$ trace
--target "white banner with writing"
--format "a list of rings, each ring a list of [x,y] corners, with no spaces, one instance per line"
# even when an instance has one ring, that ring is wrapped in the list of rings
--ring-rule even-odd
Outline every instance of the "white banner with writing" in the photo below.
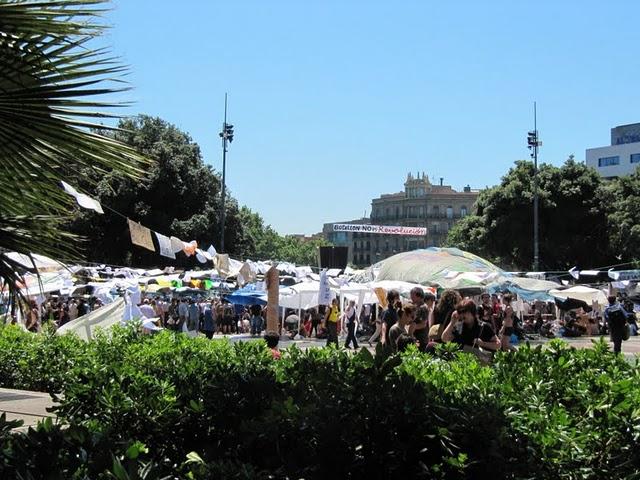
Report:
[[[331,296],[331,292],[330,288],[326,269],[323,269],[320,273],[319,291],[318,298],[318,305],[330,305],[332,300]]]
[[[333,224],[333,231],[345,232],[364,233],[381,234],[396,235],[419,236],[423,236],[427,234],[427,227],[421,227],[396,226],[380,225],[351,224]]]

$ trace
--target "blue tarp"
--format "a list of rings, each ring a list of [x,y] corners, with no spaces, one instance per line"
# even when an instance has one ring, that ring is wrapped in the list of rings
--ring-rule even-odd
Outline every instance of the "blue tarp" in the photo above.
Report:
[[[225,299],[231,303],[237,305],[267,305],[267,295],[265,291],[261,290],[257,290],[253,284],[250,284],[230,294],[225,296]]]

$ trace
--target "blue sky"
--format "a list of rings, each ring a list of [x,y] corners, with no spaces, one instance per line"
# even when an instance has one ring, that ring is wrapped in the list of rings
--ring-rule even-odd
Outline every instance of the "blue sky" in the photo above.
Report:
[[[313,233],[321,230],[323,222],[346,220],[369,214],[371,198],[401,190],[408,171],[424,171],[433,179],[441,177],[455,188],[494,186],[515,160],[527,157],[526,133],[532,126],[533,100],[538,102],[538,126],[543,144],[539,161],[560,165],[571,154],[583,161],[585,148],[608,145],[611,127],[640,121],[639,79],[640,2],[630,1],[363,1],[298,1],[116,0],[106,20],[114,26],[104,39],[132,70],[128,78],[134,88],[125,98],[136,103],[126,113],[144,113],[161,117],[188,132],[201,147],[206,162],[221,170],[220,132],[225,91],[229,93],[229,121],[235,125],[236,136],[228,154],[227,182],[233,196],[259,213],[281,233]]]

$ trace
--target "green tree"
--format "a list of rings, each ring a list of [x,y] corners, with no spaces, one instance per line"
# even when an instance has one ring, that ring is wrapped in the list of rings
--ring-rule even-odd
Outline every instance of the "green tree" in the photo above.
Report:
[[[266,260],[270,259],[295,263],[301,265],[317,265],[318,248],[329,244],[325,239],[303,240],[293,236],[283,236],[279,234],[269,225],[265,225],[261,216],[247,207],[242,207],[240,211],[240,218],[248,238],[246,243],[254,249],[247,255],[257,260]]]
[[[82,170],[93,172],[112,171],[127,179],[138,177],[147,163],[136,151],[112,138],[99,135],[91,130],[97,125],[91,119],[110,116],[109,108],[118,105],[105,100],[110,94],[123,89],[120,77],[125,69],[99,47],[99,38],[106,28],[99,22],[105,0],[79,0],[37,1],[0,1],[0,134],[0,277],[11,289],[24,271],[2,252],[13,251],[29,255],[33,252],[56,257],[72,257],[77,254],[73,236],[66,230],[64,223],[73,204],[72,198],[61,191],[60,182],[71,172]]]
[[[607,185],[603,199],[604,204],[608,212],[608,224],[607,235],[610,241],[612,249],[616,254],[617,263],[630,262],[640,262],[640,168],[632,175],[621,177],[612,181]]]
[[[607,237],[607,216],[603,201],[605,191],[603,181],[594,170],[569,158],[561,168],[545,164],[539,167],[540,227],[540,251],[541,267],[548,270],[565,269],[577,266],[584,268],[606,265],[613,260]],[[449,233],[447,241],[448,246],[457,246],[490,259],[507,268],[526,270],[531,268],[533,253],[533,223],[532,219],[533,189],[533,163],[528,161],[518,161],[503,178],[499,185],[481,192],[477,202],[477,212],[455,225]]]
[[[174,235],[186,241],[196,240],[200,246],[207,247],[211,244],[219,246],[221,181],[210,166],[204,164],[199,147],[188,135],[162,119],[142,115],[119,122],[120,129],[113,134],[116,139],[129,145],[142,154],[156,161],[148,170],[141,181],[135,181],[114,170],[97,178],[96,198],[104,205],[164,235]],[[141,266],[158,265],[163,257],[131,244],[127,223],[122,217],[108,211],[103,216],[90,211],[81,211],[73,225],[73,230],[89,239],[86,250],[87,258],[93,261]],[[243,256],[252,251],[252,244],[246,234],[237,202],[228,196],[225,208],[226,212],[225,244],[228,248],[227,253],[236,256]],[[187,265],[197,264],[196,259],[178,259],[178,264]],[[87,175],[81,174],[76,181],[82,185]]]

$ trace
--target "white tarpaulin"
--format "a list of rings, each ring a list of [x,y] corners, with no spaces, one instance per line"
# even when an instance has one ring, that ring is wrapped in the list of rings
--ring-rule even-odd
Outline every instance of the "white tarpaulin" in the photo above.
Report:
[[[125,308],[124,299],[120,298],[114,302],[67,323],[58,329],[55,334],[59,335],[69,333],[74,333],[84,340],[90,340],[95,334],[98,328],[106,329],[121,321]]]
[[[7,252],[4,256],[28,269],[36,269],[40,272],[53,271],[57,271],[65,268],[65,265],[46,256],[33,253],[31,253],[31,259],[29,256],[15,252]]]
[[[590,305],[594,302],[597,302],[601,305],[608,305],[607,298],[603,291],[593,288],[585,286],[576,286],[563,290],[555,289],[549,291],[549,294],[554,297],[565,299],[569,298],[583,301]]]

